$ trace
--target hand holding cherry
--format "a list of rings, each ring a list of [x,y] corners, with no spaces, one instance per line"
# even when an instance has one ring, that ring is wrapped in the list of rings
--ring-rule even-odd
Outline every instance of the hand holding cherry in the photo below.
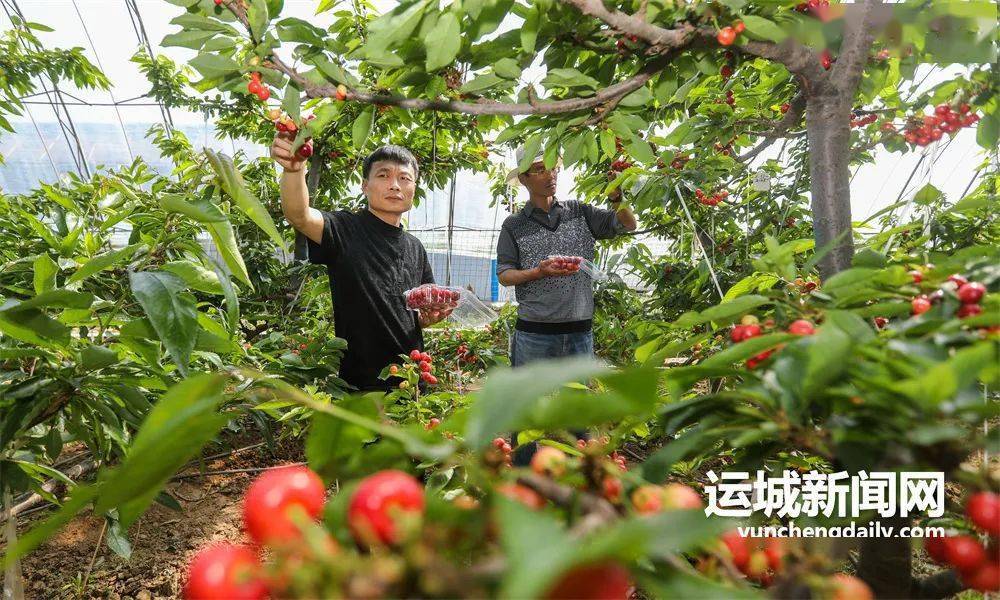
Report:
[[[548,258],[541,261],[537,267],[539,271],[544,277],[555,276],[564,276],[571,275],[578,272],[583,261],[582,257],[562,256],[556,255]]]

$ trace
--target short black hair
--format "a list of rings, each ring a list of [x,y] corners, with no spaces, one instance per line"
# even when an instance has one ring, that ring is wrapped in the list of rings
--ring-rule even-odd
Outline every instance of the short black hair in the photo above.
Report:
[[[378,148],[365,158],[363,165],[363,179],[368,180],[373,163],[380,161],[389,161],[397,164],[410,166],[413,168],[415,177],[419,175],[419,166],[416,158],[409,150],[401,146],[395,145],[385,145]]]

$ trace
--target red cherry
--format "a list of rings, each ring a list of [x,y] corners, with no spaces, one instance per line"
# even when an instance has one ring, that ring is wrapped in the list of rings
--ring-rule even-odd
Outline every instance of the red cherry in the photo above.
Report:
[[[296,153],[300,158],[306,159],[312,156],[314,149],[311,143],[306,143],[299,148]]]
[[[336,101],[344,101],[347,96],[347,88],[342,84],[337,86],[335,94]]]
[[[894,124],[889,121],[885,121],[879,128],[884,132],[895,132],[896,128]]]
[[[566,468],[567,456],[562,450],[549,446],[540,446],[532,457],[530,464],[531,469],[537,474],[555,477],[559,477],[565,472]]]
[[[222,5],[224,0],[214,0],[214,4],[217,6],[218,6]]]
[[[963,573],[972,573],[986,562],[986,554],[985,550],[978,540],[968,535],[960,535],[945,539],[947,562]]]
[[[976,526],[993,537],[1000,537],[1000,495],[992,492],[978,492],[970,497],[966,505],[966,514]]]
[[[692,488],[686,485],[674,482],[663,486],[662,493],[663,510],[678,510],[703,508],[704,504],[700,495]]]
[[[414,361],[420,361],[422,353],[419,350],[413,349],[409,355],[409,358]]]
[[[728,65],[723,65],[720,70],[720,75],[723,80],[727,80],[732,76],[733,72],[733,68]]]
[[[362,480],[352,496],[348,508],[348,524],[355,540],[360,544],[367,545],[375,541],[391,545],[401,542],[406,532],[404,525],[411,525],[423,515],[425,504],[423,487],[413,476],[398,470],[383,470]]]
[[[884,317],[879,316],[874,318],[874,322],[875,326],[879,329],[883,329],[888,323],[888,319]]]
[[[427,424],[425,425],[425,429],[430,430],[434,429],[435,428],[439,425],[441,421],[440,419],[435,417],[436,418],[431,418]]]
[[[996,564],[986,564],[970,575],[963,577],[963,582],[970,588],[984,593],[991,592],[1000,591],[1000,567]]]
[[[826,70],[830,69],[834,61],[832,55],[828,49],[824,49],[821,53],[820,58],[820,62],[822,67]]]
[[[432,359],[431,355],[423,351],[420,355],[420,360],[422,361],[426,361],[430,362]]]
[[[931,301],[925,296],[920,296],[915,298],[911,302],[911,315],[920,315],[931,309]]]
[[[791,323],[788,329],[788,332],[795,335],[811,335],[815,333],[814,325],[808,320],[800,319]]]
[[[739,535],[738,531],[734,530],[722,535],[720,539],[724,543],[728,550],[734,566],[741,570],[745,569],[749,560],[749,549],[747,545],[746,539]]]
[[[499,485],[495,488],[497,493],[522,504],[528,507],[536,510],[545,506],[545,500],[536,492],[532,489],[520,484],[512,483],[507,483]]]
[[[770,569],[776,572],[781,571],[785,551],[783,541],[779,538],[766,538],[765,541],[764,553],[767,558]]]
[[[717,40],[721,45],[726,46],[732,45],[737,35],[736,31],[731,27],[727,26],[722,28],[717,35]]]
[[[260,576],[261,566],[255,552],[247,546],[240,546],[227,543],[219,543],[200,550],[190,562],[182,594],[186,600],[216,600],[222,598],[236,600],[263,600],[269,596],[266,584]]]
[[[773,354],[774,350],[772,349],[761,353],[747,360],[746,363],[747,368],[751,370],[755,369],[758,366],[765,361]]]
[[[965,114],[969,113],[971,111],[971,107],[968,103],[963,103],[959,105],[959,112],[964,115]]]
[[[963,276],[959,274],[953,274],[948,276],[947,281],[952,282],[960,286],[967,284],[968,280]]]
[[[438,379],[432,374],[428,373],[424,373],[422,377],[425,382],[431,385],[435,385],[438,384]]]
[[[628,570],[616,562],[606,562],[575,567],[562,575],[544,597],[551,600],[602,600],[619,599],[623,600],[628,597],[629,591],[632,586]]]
[[[734,23],[733,27],[734,31],[738,34],[742,33],[746,28],[745,24],[741,21],[737,21],[739,22]]]
[[[942,138],[943,134],[942,130],[937,128],[936,128],[932,130],[931,135],[931,140],[936,141],[940,140]]]
[[[970,282],[960,286],[957,292],[957,295],[960,301],[964,304],[973,304],[979,302],[987,290],[982,283],[976,282]]]
[[[631,496],[631,501],[636,512],[643,515],[659,512],[663,508],[662,495],[660,488],[653,485],[643,485],[636,489]]]
[[[927,127],[932,128],[940,124],[941,119],[935,116],[923,116],[923,122]]]
[[[252,80],[248,83],[247,88],[248,92],[255,95],[259,94],[263,88],[261,84],[256,80]]]
[[[942,117],[952,112],[951,108],[947,103],[943,103],[935,106],[935,114]]]
[[[260,90],[256,94],[259,100],[263,102],[269,99],[271,93],[269,88],[263,85]]]
[[[790,107],[790,103],[782,103],[780,107],[780,111],[782,114],[787,113]]]
[[[875,600],[875,596],[870,587],[860,579],[856,577],[842,573],[835,573],[830,579],[834,592],[830,600]]]
[[[258,544],[272,546],[294,542],[302,537],[291,511],[302,511],[309,519],[315,519],[321,514],[325,501],[325,489],[322,481],[316,473],[304,466],[290,466],[270,469],[257,478],[247,491],[243,505],[243,519],[247,534]]]
[[[962,319],[978,315],[982,313],[982,307],[978,304],[963,304],[956,313],[956,317],[957,316]]]
[[[419,363],[419,369],[423,372],[430,372],[432,368],[432,364],[430,362],[421,360]]]
[[[502,437],[496,437],[492,442],[493,446],[499,449],[503,447],[508,442]]]
[[[940,537],[929,537],[924,540],[924,549],[932,560],[940,564],[944,564],[948,562],[947,553],[947,547],[946,538]]]

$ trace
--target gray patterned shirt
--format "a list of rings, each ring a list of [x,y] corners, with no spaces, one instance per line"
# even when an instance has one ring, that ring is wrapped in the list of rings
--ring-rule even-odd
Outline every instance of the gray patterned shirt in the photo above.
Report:
[[[511,269],[526,270],[533,268],[550,255],[580,256],[591,261],[595,256],[595,240],[612,238],[624,231],[624,227],[617,218],[616,211],[597,207],[576,201],[555,201],[547,213],[528,202],[523,209],[505,219],[498,239],[497,254],[497,274]],[[591,319],[593,314],[593,290],[591,278],[582,271],[569,276],[547,277],[515,286],[515,292],[518,303],[518,316],[521,320],[540,323],[564,323]]]

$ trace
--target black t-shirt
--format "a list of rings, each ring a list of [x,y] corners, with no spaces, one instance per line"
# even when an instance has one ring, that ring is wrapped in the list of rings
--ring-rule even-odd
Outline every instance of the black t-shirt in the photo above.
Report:
[[[358,213],[346,211],[323,212],[324,228],[320,245],[309,240],[309,258],[312,263],[327,264],[333,301],[335,333],[347,341],[347,349],[341,365],[340,378],[360,389],[386,389],[389,385],[377,377],[387,364],[399,361],[398,354],[407,354],[414,349],[423,349],[423,340],[416,313],[406,308],[403,291],[425,283],[433,283],[433,277],[426,251],[419,240],[399,227],[384,222],[366,209]]]

